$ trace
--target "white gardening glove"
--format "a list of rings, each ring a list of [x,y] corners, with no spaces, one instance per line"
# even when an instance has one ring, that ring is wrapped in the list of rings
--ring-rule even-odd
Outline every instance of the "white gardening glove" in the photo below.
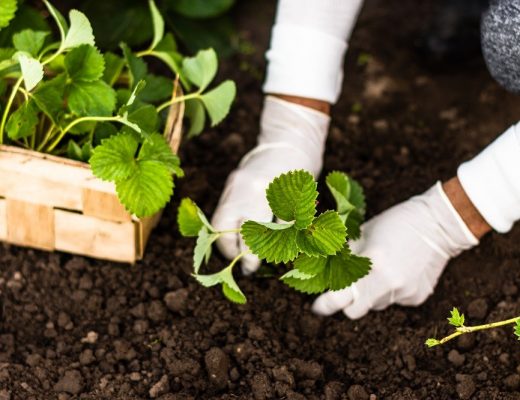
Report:
[[[362,239],[351,243],[352,252],[372,259],[373,266],[368,275],[344,290],[327,292],[316,299],[313,305],[313,311],[321,315],[330,315],[341,310],[352,320],[363,316],[370,310],[381,310],[394,303],[407,306],[415,306],[423,303],[432,292],[440,276],[448,261],[463,251],[477,245],[478,241],[465,224],[445,194],[442,186],[439,182],[423,194],[412,198],[391,208],[368,221],[362,227]]]
[[[291,170],[302,169],[311,172],[316,178],[321,171],[323,155],[330,117],[318,111],[271,96],[267,96],[265,102],[260,124],[260,132],[257,146],[244,156],[238,167],[229,177],[212,220],[213,226],[219,230],[238,229],[247,219],[262,222],[272,222],[273,215],[268,205],[265,191],[268,185],[276,176]],[[238,233],[230,233],[222,236],[216,244],[224,256],[231,259],[248,248]],[[250,253],[242,258],[242,268],[245,274],[256,271],[260,264],[258,258]]]

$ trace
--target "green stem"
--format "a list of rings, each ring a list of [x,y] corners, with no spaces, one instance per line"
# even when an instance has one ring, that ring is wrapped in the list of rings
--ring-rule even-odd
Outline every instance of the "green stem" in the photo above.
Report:
[[[58,136],[49,146],[46,151],[50,152],[56,147],[66,134],[71,129],[78,124],[84,122],[93,121],[98,122],[117,121],[121,121],[121,117],[117,116],[115,117],[85,117],[79,118],[73,121],[62,130]]]
[[[197,92],[191,94],[174,98],[162,104],[157,108],[157,112],[160,112],[166,108],[167,108],[174,104],[192,99],[199,98],[201,93]]]
[[[3,144],[3,139],[6,122],[11,108],[19,88],[24,78],[20,77],[16,82],[13,88],[9,98],[5,107],[5,108],[0,125],[0,144]]]
[[[465,326],[457,327],[455,332],[439,340],[439,345],[447,342],[461,335],[478,331],[490,329],[516,323],[520,318],[519,316],[513,318],[501,321],[474,326]]]
[[[233,233],[240,233],[241,230],[239,229],[228,229],[230,230],[225,230],[214,232],[216,233],[220,235],[220,234]]]
[[[52,122],[51,123],[43,139],[37,148],[37,151],[41,151],[50,139],[52,138],[55,126],[54,126]]]
[[[245,250],[235,257],[231,262],[225,269],[232,269],[239,260],[246,255],[251,253],[251,250]]]

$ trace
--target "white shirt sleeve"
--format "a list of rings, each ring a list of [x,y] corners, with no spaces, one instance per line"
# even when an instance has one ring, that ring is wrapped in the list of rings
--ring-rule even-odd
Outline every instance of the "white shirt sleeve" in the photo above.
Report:
[[[347,43],[364,0],[279,0],[275,24],[272,30],[270,50],[266,53],[268,64],[266,81],[263,88],[265,93],[284,94],[316,99],[333,103],[337,101],[341,90],[343,75],[343,61],[347,47]]]
[[[472,202],[490,226],[497,231],[503,233],[510,230],[515,221],[520,220],[520,122],[511,127],[473,159],[460,165],[458,169],[458,176],[462,186]]]

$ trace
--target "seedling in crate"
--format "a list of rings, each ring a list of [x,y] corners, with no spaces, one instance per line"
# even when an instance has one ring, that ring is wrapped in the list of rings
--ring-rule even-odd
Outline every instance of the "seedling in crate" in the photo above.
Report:
[[[226,81],[212,89],[208,89],[216,74],[218,65],[216,53],[211,49],[201,51],[191,58],[183,58],[178,51],[173,36],[164,32],[164,21],[154,2],[149,1],[154,30],[153,40],[148,49],[135,53],[125,44],[121,45],[122,57],[110,52],[103,54],[96,48],[94,35],[88,17],[76,10],[71,10],[68,22],[60,12],[45,0],[45,4],[59,31],[59,41],[53,41],[50,33],[27,29],[12,35],[13,48],[0,49],[0,97],[6,92],[0,115],[0,144],[5,142],[25,148],[90,162],[94,174],[102,180],[114,182],[120,202],[132,213],[140,217],[152,215],[165,206],[173,192],[173,176],[183,176],[179,159],[172,151],[167,140],[160,132],[165,123],[168,108],[175,103],[186,102],[186,114],[191,120],[188,136],[199,134],[204,127],[207,113],[212,125],[219,123],[228,113],[236,91],[233,81]],[[171,77],[152,75],[144,60],[147,56],[159,59],[171,70]],[[7,25],[15,15],[17,1],[9,0],[0,12],[0,28]],[[186,93],[178,95],[179,81]]]
[[[336,202],[336,210],[329,210],[317,215],[317,184],[311,174],[302,170],[282,174],[271,182],[266,191],[266,195],[270,208],[277,219],[285,222],[245,221],[239,229],[221,230],[215,229],[194,202],[187,198],[183,199],[178,211],[178,224],[182,236],[197,238],[193,259],[194,272],[193,276],[204,286],[209,287],[221,284],[224,295],[230,300],[237,303],[246,303],[246,298],[233,277],[233,268],[244,255],[252,253],[268,263],[285,264],[291,269],[279,278],[289,286],[299,291],[311,294],[346,288],[369,272],[371,263],[369,259],[352,254],[347,242],[348,238],[357,239],[360,235],[360,227],[365,211],[365,201],[361,186],[345,174],[340,172],[331,172],[326,179],[327,185]],[[225,268],[219,272],[208,275],[201,274],[200,269],[203,263],[208,263],[211,256],[213,243],[222,235],[230,232],[240,234],[250,249],[240,254]]]
[[[489,329],[497,328],[502,326],[515,324],[513,334],[520,340],[520,316],[513,318],[496,322],[473,326],[465,326],[465,318],[464,314],[461,314],[457,308],[453,308],[450,317],[447,319],[450,325],[455,326],[455,332],[441,339],[429,338],[425,343],[428,347],[432,347],[443,344],[461,335]]]

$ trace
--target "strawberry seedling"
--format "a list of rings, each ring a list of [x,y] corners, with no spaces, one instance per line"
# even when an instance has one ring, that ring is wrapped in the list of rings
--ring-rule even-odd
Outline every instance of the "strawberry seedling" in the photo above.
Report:
[[[465,326],[465,318],[464,314],[461,314],[457,308],[453,308],[450,317],[447,319],[450,325],[455,326],[455,331],[451,334],[441,339],[430,338],[426,340],[425,344],[429,347],[432,347],[443,344],[455,338],[464,334],[490,329],[497,328],[502,326],[514,324],[515,326],[513,332],[516,337],[520,340],[520,316],[505,320],[474,326]]]
[[[173,176],[183,176],[179,159],[172,151],[165,137],[161,134],[170,106],[180,102],[186,102],[186,114],[190,121],[188,136],[198,135],[203,129],[208,115],[212,125],[219,123],[228,113],[236,91],[233,81],[226,81],[214,88],[208,89],[216,74],[218,63],[216,53],[211,49],[201,51],[193,57],[184,58],[178,51],[173,35],[164,31],[164,21],[153,0],[149,1],[154,30],[153,39],[148,49],[134,53],[127,45],[121,43],[121,54],[108,53],[102,54],[96,46],[90,22],[84,14],[76,10],[70,11],[68,20],[46,0],[45,4],[59,31],[59,40],[53,40],[51,33],[28,29],[15,33],[12,38],[12,48],[0,48],[0,94],[2,101],[0,116],[0,142],[89,162],[95,175],[103,180],[114,182],[120,202],[133,214],[139,217],[152,215],[165,206],[172,194],[174,185]],[[0,28],[8,25],[16,13],[17,2],[9,0],[0,12]],[[151,74],[145,59],[156,58],[170,70],[170,77]],[[182,84],[185,94],[177,95],[177,86]]]
[[[289,286],[299,291],[311,294],[346,288],[369,272],[371,263],[369,259],[352,254],[347,242],[348,238],[358,238],[365,211],[365,201],[361,186],[345,174],[340,172],[331,172],[326,179],[326,183],[336,202],[336,210],[328,210],[318,215],[316,206],[318,195],[317,184],[311,174],[305,171],[299,170],[283,174],[273,180],[266,190],[266,196],[270,207],[277,220],[285,222],[245,221],[239,229],[221,230],[215,229],[194,202],[187,198],[183,199],[178,211],[178,225],[182,236],[197,238],[193,257],[194,277],[205,287],[221,285],[224,295],[230,300],[237,303],[246,303],[246,298],[233,278],[233,268],[242,257],[250,252],[269,263],[286,264],[291,269],[279,278]],[[200,273],[202,264],[207,263],[211,256],[213,243],[222,235],[230,232],[239,233],[249,248],[237,256],[226,268],[214,274],[206,275]]]

